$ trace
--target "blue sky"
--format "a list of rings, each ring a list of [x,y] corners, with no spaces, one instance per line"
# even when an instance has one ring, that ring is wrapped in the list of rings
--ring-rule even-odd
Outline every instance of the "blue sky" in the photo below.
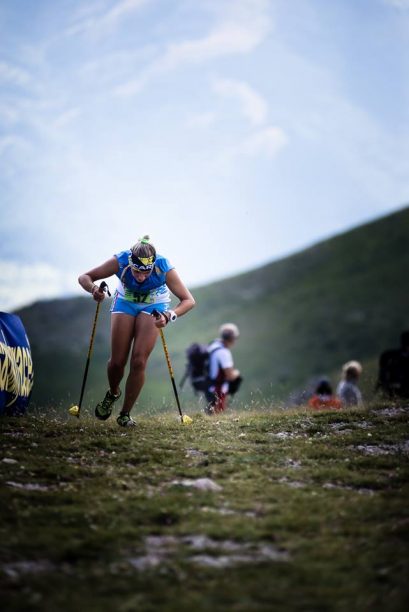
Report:
[[[409,0],[62,0],[3,0],[0,4],[0,279],[0,310],[10,310],[39,299],[79,293],[76,276],[129,246],[148,232],[159,252],[170,259],[190,288],[258,266],[298,250],[317,241],[409,204]]]

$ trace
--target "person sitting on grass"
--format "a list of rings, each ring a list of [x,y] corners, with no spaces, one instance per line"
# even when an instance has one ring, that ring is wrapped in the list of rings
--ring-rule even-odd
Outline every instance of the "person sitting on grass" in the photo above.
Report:
[[[317,386],[314,393],[311,397],[308,402],[309,407],[317,410],[336,409],[341,409],[341,400],[334,395],[330,382],[326,379],[322,379]]]
[[[120,282],[115,292],[111,308],[111,353],[107,368],[109,387],[104,399],[95,407],[95,414],[98,419],[105,420],[109,418],[112,412],[113,404],[121,397],[120,385],[130,354],[130,368],[125,387],[124,401],[117,421],[120,426],[134,426],[135,422],[129,415],[143,387],[147,362],[156,342],[160,329],[190,311],[195,305],[195,300],[180,278],[177,272],[167,259],[157,253],[148,236],[144,236],[130,249],[119,253],[100,265],[80,275],[78,280],[83,289],[91,294],[95,301],[100,302],[105,299],[105,294],[94,282],[116,274]],[[173,310],[169,310],[171,291],[180,301]],[[155,309],[161,314],[157,320],[152,314]]]
[[[360,363],[356,361],[349,361],[342,366],[342,379],[338,385],[337,390],[337,395],[341,401],[343,406],[358,406],[362,405],[362,395],[357,383],[362,372],[362,367]]]
[[[377,391],[381,390],[396,401],[398,398],[405,399],[409,399],[409,331],[402,331],[400,339],[400,348],[385,351],[381,354],[379,362],[379,370],[378,379],[376,387]]]
[[[223,412],[227,406],[227,395],[236,393],[239,388],[242,380],[239,370],[235,369],[232,354],[230,349],[235,343],[239,336],[239,331],[237,326],[232,323],[222,324],[219,330],[219,338],[213,341],[208,347],[209,359],[209,385],[205,393],[207,404],[205,411],[208,414]]]

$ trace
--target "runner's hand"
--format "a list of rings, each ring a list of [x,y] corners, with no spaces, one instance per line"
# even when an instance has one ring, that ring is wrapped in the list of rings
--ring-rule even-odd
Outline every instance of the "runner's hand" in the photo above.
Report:
[[[92,296],[94,300],[98,302],[102,302],[105,298],[105,294],[104,290],[97,285],[95,283],[92,289]]]
[[[167,324],[168,320],[164,314],[162,313],[158,313],[159,315],[159,317],[155,317],[155,326],[158,328],[164,328]]]
[[[152,315],[155,319],[155,326],[160,329],[161,328],[165,327],[169,321],[168,317],[164,313],[160,313],[157,309],[153,310]]]

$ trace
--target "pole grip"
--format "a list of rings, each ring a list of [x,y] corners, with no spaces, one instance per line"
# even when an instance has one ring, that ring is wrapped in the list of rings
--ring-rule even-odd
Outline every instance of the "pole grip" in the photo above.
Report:
[[[108,284],[104,281],[102,281],[99,288],[103,291],[106,292],[109,297],[111,297],[111,294],[109,290]]]

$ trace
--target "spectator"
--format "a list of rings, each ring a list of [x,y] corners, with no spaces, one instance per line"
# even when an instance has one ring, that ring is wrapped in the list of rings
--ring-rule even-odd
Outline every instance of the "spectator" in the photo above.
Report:
[[[239,331],[237,326],[232,323],[226,323],[221,326],[219,330],[219,338],[213,341],[208,348],[209,358],[209,375],[210,383],[205,394],[208,403],[205,410],[208,414],[212,414],[224,411],[226,408],[228,394],[234,394],[238,389],[242,380],[240,373],[234,366],[232,354],[230,349],[235,343],[239,336]]]
[[[401,335],[400,340],[401,348],[385,351],[381,354],[379,362],[379,372],[377,384],[377,389],[382,389],[390,398],[398,398],[409,399],[409,331],[404,331]]]
[[[337,390],[337,395],[341,401],[342,406],[357,406],[362,405],[362,394],[357,384],[362,371],[362,367],[360,363],[356,361],[349,361],[342,366],[342,379],[338,385]]]
[[[341,409],[341,400],[333,394],[333,391],[330,382],[326,379],[322,379],[316,388],[314,393],[308,402],[309,407],[317,410],[322,409],[324,410],[329,409]]]

